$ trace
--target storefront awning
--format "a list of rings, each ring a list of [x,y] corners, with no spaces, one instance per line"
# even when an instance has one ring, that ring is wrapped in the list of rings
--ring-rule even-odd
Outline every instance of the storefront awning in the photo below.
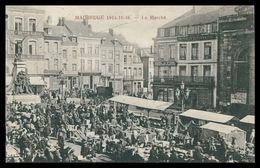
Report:
[[[121,95],[108,99],[111,101],[112,101],[124,104],[132,105],[137,107],[146,108],[144,109],[158,110],[163,111],[170,107],[173,103],[168,102],[158,101],[153,100],[145,99],[134,97],[122,95]]]
[[[30,77],[30,81],[31,85],[45,85],[48,84],[44,81],[43,80],[41,77]]]
[[[240,120],[240,122],[251,124],[255,124],[255,116],[251,115],[247,115],[247,116]]]
[[[209,121],[221,123],[226,123],[232,119],[234,118],[234,116],[221,114],[210,112],[200,110],[190,109],[180,114],[180,116],[182,116],[196,119],[205,121]]]
[[[234,131],[238,131],[245,132],[245,131],[237,127],[232,126],[223,124],[216,123],[210,122],[200,127],[201,128],[210,130],[223,133],[226,134],[228,134]]]

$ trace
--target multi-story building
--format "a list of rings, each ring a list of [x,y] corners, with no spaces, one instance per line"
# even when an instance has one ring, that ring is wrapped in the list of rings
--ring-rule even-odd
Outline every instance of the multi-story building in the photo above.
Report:
[[[44,46],[43,48],[44,40],[43,31],[44,15],[44,11],[36,9],[31,7],[27,7],[7,6],[6,9],[5,23],[6,25],[6,73],[7,79],[5,80],[10,82],[13,65],[12,65],[15,56],[18,52],[18,45],[21,44],[22,46],[22,53],[21,58],[26,66],[27,72],[29,76],[33,91],[36,94],[40,92],[45,83],[42,78],[43,75],[44,65],[42,62],[44,61]]]
[[[132,94],[136,95],[141,92],[143,92],[143,64],[141,61],[140,57],[137,53],[138,48],[134,45],[130,43],[126,42],[123,45],[123,49],[124,69],[124,80],[123,82],[124,92],[128,94]]]
[[[113,29],[109,29],[109,33],[96,33],[96,37],[97,35],[101,40],[100,52],[101,68],[101,73],[102,73],[101,77],[101,81],[100,85],[108,87],[112,87],[115,94],[123,94],[123,52],[122,37],[118,35],[114,34]]]
[[[218,45],[217,38],[218,26],[217,21],[219,16],[228,12],[223,8],[211,11],[201,13],[194,8],[192,10],[180,17],[158,28],[158,33],[156,38],[154,39],[156,51],[155,58],[155,76],[153,86],[154,93],[153,94],[155,99],[166,101],[178,102],[173,100],[175,100],[175,89],[181,85],[179,84],[183,81],[187,87],[191,90],[188,101],[184,104],[193,108],[216,108],[217,90],[217,67]]]
[[[224,16],[219,18],[219,53],[218,76],[218,88],[219,106],[225,109],[230,109],[232,114],[239,117],[243,117],[248,114],[254,114],[255,100],[255,37],[254,14],[254,7],[250,6],[242,6],[235,8],[236,14],[232,15]]]
[[[154,69],[154,54],[152,46],[150,47],[152,48],[144,48],[140,49],[139,55],[140,53],[141,60],[143,64],[143,68],[144,88],[148,89],[147,90],[147,93],[152,95],[153,90],[152,85],[153,85]]]
[[[78,62],[78,49],[77,36],[73,36],[66,27],[61,25],[61,19],[59,19],[58,25],[52,25],[49,16],[47,22],[44,28],[44,37],[45,43],[44,41],[45,57],[45,78],[48,83],[48,89],[55,90],[61,87],[60,83],[59,74],[61,70],[64,74],[64,88],[68,88],[70,89],[73,87],[78,86],[78,66],[77,68]]]

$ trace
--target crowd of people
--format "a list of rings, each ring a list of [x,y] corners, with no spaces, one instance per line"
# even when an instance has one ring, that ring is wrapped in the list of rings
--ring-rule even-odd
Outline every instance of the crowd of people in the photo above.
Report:
[[[7,143],[15,147],[19,148],[20,162],[79,162],[85,159],[92,161],[96,158],[98,154],[104,154],[110,157],[113,161],[120,162],[246,162],[248,159],[243,158],[239,150],[236,146],[235,142],[230,145],[227,144],[224,138],[220,136],[214,137],[205,141],[198,136],[200,132],[194,133],[191,128],[191,125],[196,126],[194,122],[190,123],[189,126],[184,126],[182,123],[176,124],[171,115],[162,115],[157,128],[153,126],[151,119],[143,115],[136,116],[128,111],[128,106],[120,104],[116,106],[107,102],[105,98],[93,94],[88,102],[77,104],[73,102],[62,101],[54,96],[44,96],[45,101],[40,104],[22,104],[22,102],[13,102],[7,106],[6,119],[7,134],[6,135]],[[66,144],[69,141],[81,146],[80,157],[76,155],[74,150]],[[57,138],[57,145],[50,144],[50,138]],[[10,157],[7,162],[15,162],[14,157]],[[177,130],[182,127],[184,128],[181,135]],[[74,129],[70,129],[72,125]],[[89,133],[93,133],[90,137]]]

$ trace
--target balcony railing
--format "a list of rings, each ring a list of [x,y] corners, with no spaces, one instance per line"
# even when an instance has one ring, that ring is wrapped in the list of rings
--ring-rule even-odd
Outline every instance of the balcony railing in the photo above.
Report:
[[[22,54],[21,59],[24,60],[28,59],[33,60],[43,60],[44,59],[44,55],[32,55]],[[10,54],[6,55],[9,56],[7,57],[13,59],[15,56],[15,54]]]
[[[29,35],[34,35],[41,36],[45,33],[44,32],[36,31],[20,31],[12,30],[8,30],[9,34],[12,35],[12,34],[15,35],[20,35],[24,36]]]
[[[141,80],[144,78],[142,76],[138,75],[127,75],[122,78],[125,80]]]
[[[153,84],[180,84],[182,81],[187,84],[202,85],[210,85],[214,86],[214,77],[206,76],[176,76],[168,77],[170,76],[164,77],[162,77],[154,76]]]

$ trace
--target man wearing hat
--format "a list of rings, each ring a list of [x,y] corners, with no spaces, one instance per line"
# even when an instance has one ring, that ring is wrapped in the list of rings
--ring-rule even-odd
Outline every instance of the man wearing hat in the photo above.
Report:
[[[201,162],[203,158],[203,152],[204,152],[201,146],[200,142],[197,142],[197,144],[194,148],[195,150],[194,154],[194,158],[196,162]]]

